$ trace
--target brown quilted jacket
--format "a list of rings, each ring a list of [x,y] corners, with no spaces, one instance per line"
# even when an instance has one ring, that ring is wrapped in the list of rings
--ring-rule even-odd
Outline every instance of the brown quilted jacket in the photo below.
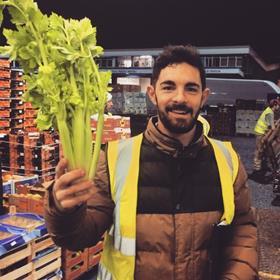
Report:
[[[199,199],[195,207],[188,210],[188,205],[182,210],[173,210],[172,206],[166,206],[163,192],[158,192],[158,187],[150,188],[147,195],[147,188],[139,188],[139,193],[137,219],[135,280],[202,280],[219,279],[244,280],[257,279],[257,266],[258,262],[257,245],[257,230],[253,211],[250,204],[249,191],[246,183],[247,177],[244,167],[240,161],[239,173],[234,184],[235,200],[235,217],[230,227],[217,228],[212,225],[219,223],[222,213],[222,209],[209,207],[209,211],[202,210]],[[96,184],[92,198],[87,204],[67,212],[62,210],[54,198],[51,185],[45,199],[46,219],[48,230],[57,244],[72,250],[78,250],[95,244],[106,230],[111,226],[114,204],[110,196],[107,165],[105,153],[102,153],[99,164],[98,173],[95,180]],[[176,160],[178,156],[179,144],[173,139],[161,134],[156,128],[153,121],[150,121],[146,130],[144,140],[148,147],[156,148],[153,153],[160,154],[160,158],[171,157]],[[203,135],[198,135],[196,141],[188,151],[190,155],[199,154],[208,144]],[[157,193],[163,197],[161,206],[155,210],[151,210],[151,205],[145,206],[146,200],[152,201],[148,194],[151,190],[155,198]],[[145,175],[148,166],[140,175],[141,186],[144,186],[149,175]],[[153,173],[153,179],[158,177],[160,171],[157,167],[159,163],[155,162],[155,170],[150,170],[150,174]],[[211,276],[217,262],[216,256],[220,254],[218,264],[219,276]],[[219,191],[215,199],[220,202]],[[201,177],[203,177],[203,170],[201,170]],[[158,201],[154,200],[155,206]],[[212,197],[210,193],[208,197]]]

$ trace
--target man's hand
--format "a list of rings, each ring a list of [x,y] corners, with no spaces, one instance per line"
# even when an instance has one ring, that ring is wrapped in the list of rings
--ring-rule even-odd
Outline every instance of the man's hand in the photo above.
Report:
[[[62,208],[67,209],[72,208],[85,202],[91,197],[92,192],[93,182],[89,180],[84,180],[85,172],[81,169],[76,169],[69,172],[65,172],[67,165],[67,160],[62,158],[59,162],[56,168],[56,174],[55,183],[53,189],[54,194],[57,201],[58,201]]]

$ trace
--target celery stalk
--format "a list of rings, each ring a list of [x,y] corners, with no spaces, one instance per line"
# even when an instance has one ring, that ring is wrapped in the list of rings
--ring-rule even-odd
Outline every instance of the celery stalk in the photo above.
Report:
[[[89,174],[89,179],[93,179],[95,175],[98,161],[99,160],[99,156],[102,138],[102,134],[103,130],[102,130],[104,122],[104,112],[102,111],[98,113],[97,131],[96,138],[94,146],[94,150],[91,162]]]

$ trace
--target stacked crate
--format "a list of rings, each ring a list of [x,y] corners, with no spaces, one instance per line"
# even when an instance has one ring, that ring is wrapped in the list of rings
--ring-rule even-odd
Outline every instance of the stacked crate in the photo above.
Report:
[[[11,68],[11,64],[9,60],[4,58],[0,58],[0,133],[16,132],[24,129],[24,111],[23,102],[21,98],[25,86],[23,81],[19,81],[15,78],[16,76],[14,73],[18,70]]]
[[[55,245],[48,234],[41,236],[35,237],[27,241],[23,241],[30,233],[25,233],[15,234],[21,230],[13,227],[4,227],[8,229],[5,233],[10,237],[6,238],[0,239],[0,243],[2,250],[0,254],[0,280],[13,279],[61,279],[61,249]],[[0,226],[3,230],[4,226]],[[15,236],[13,241],[13,235]]]
[[[2,165],[3,169],[10,171],[10,173],[25,176],[38,175],[41,182],[49,181],[54,179],[55,171],[55,166],[57,165],[59,158],[59,152],[58,133],[47,131],[45,132],[39,132],[11,134],[2,134],[0,138],[1,156],[3,156],[3,160]]]
[[[25,175],[32,175],[30,174],[38,175],[41,182],[50,181],[54,179],[55,172],[55,168],[59,160],[59,151],[58,134],[51,132],[32,132],[24,135],[24,159]]]
[[[207,120],[209,120],[211,135],[220,135],[233,136],[235,133],[235,121],[236,117],[235,113],[235,106],[233,106],[220,104],[216,106],[208,106],[206,107],[207,117],[208,115]]]
[[[130,117],[112,116],[105,116],[103,129],[102,134],[102,143],[104,144],[110,141],[129,138],[131,136],[130,123]],[[95,141],[96,137],[96,133],[97,121],[96,117],[93,117],[91,120],[92,133],[93,137],[93,141]]]
[[[88,269],[88,249],[85,249],[77,252],[68,250],[63,248],[62,253],[62,263],[63,279],[66,280],[72,280],[76,279],[86,272]]]
[[[113,85],[112,96],[113,105],[112,112],[114,114],[147,114],[147,112],[146,93],[141,92],[141,87],[136,85]]]
[[[103,249],[103,241],[101,240],[94,246],[88,248],[88,270],[89,270],[98,265],[101,258],[101,254]]]
[[[9,142],[9,135],[6,133],[1,133],[0,131],[0,156],[2,168],[4,166],[9,166],[10,162]]]
[[[265,107],[265,101],[247,100],[238,99],[237,101],[236,99],[236,133],[241,135],[245,135],[249,136],[254,134],[254,130],[256,123],[258,119]]]
[[[23,128],[25,132],[31,132],[38,131],[35,121],[37,114],[37,110],[32,107],[31,103],[27,102],[24,102],[23,105],[24,114],[23,117]],[[13,84],[14,86],[13,91],[18,92],[18,96],[22,96],[26,88],[25,82],[23,78],[23,71],[24,70],[16,68],[12,69],[12,78]]]

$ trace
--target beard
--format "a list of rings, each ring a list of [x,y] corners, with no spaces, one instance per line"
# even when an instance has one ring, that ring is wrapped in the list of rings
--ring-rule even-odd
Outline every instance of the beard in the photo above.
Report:
[[[193,110],[193,109],[188,106],[184,103],[179,103],[181,104],[171,104],[164,109],[166,110],[161,110],[157,105],[159,118],[162,123],[166,129],[170,131],[172,133],[179,134],[183,134],[188,132],[192,130],[196,124],[197,120],[200,110],[198,110],[195,114]],[[170,117],[168,113],[173,111],[179,111],[183,113],[182,118],[179,117],[175,118]],[[184,114],[190,114],[190,118],[188,119],[185,118]]]

